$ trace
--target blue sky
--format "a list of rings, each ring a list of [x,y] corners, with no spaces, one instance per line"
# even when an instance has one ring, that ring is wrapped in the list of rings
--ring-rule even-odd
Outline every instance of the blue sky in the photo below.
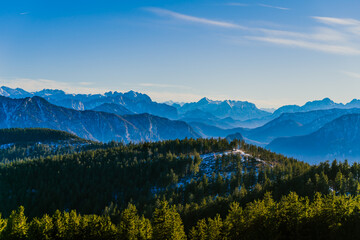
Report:
[[[251,1],[213,0],[201,1],[129,1],[17,1],[0,1],[0,84],[32,90],[47,88],[61,88],[68,92],[103,92],[109,90],[126,91],[131,89],[149,94],[155,100],[195,101],[204,96],[214,99],[248,100],[262,107],[276,107],[286,104],[302,104],[309,100],[327,97],[339,102],[347,102],[354,98],[360,98],[360,13],[360,0],[341,1],[337,0]]]

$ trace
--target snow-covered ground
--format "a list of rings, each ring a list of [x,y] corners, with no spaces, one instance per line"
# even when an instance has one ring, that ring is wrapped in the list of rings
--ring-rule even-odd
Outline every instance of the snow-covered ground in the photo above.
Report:
[[[213,173],[221,175],[224,179],[230,179],[233,174],[236,174],[237,167],[235,162],[231,162],[221,169],[222,161],[222,157],[229,155],[239,155],[241,163],[246,166],[248,162],[248,168],[254,165],[254,159],[257,164],[268,164],[263,159],[256,158],[240,149],[234,149],[229,151],[219,152],[214,152],[200,155],[202,160],[199,166],[199,171],[196,175],[191,175],[181,178],[175,186],[178,187],[183,187],[188,184],[193,180],[196,180],[203,177],[204,173],[208,178],[212,178]],[[152,194],[157,194],[165,190],[165,189],[154,186],[151,190]],[[255,171],[257,172],[257,168]]]
[[[261,159],[257,158],[253,158],[253,156],[245,152],[240,149],[234,149],[229,151],[219,152],[214,152],[201,155],[202,161],[199,167],[199,173],[193,176],[188,176],[180,179],[177,185],[178,187],[183,186],[191,182],[192,179],[200,178],[205,174],[206,176],[211,178],[214,172],[217,174],[219,173],[222,177],[226,179],[230,179],[232,175],[236,173],[236,166],[232,165],[235,163],[228,164],[223,170],[219,171],[219,166],[216,165],[222,165],[221,158],[222,156],[233,155],[238,155],[241,157],[240,161],[245,165],[250,159],[254,159],[258,163],[263,164],[267,163]]]

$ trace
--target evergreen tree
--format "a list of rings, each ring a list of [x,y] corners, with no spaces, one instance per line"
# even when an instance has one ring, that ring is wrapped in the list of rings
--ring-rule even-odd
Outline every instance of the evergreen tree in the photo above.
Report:
[[[45,214],[41,219],[35,218],[33,219],[29,225],[28,235],[30,239],[39,240],[47,240],[54,239],[53,232],[54,225],[52,221],[52,219],[49,215]]]
[[[26,239],[28,228],[27,218],[24,213],[24,207],[20,206],[17,211],[13,210],[8,219],[6,227],[3,232],[3,237],[4,239],[15,240],[19,240]]]
[[[174,206],[169,208],[168,202],[162,200],[159,204],[158,208],[156,208],[153,214],[152,220],[153,230],[153,239],[162,240],[171,240],[169,239],[178,240],[182,240],[186,238],[182,221]]]

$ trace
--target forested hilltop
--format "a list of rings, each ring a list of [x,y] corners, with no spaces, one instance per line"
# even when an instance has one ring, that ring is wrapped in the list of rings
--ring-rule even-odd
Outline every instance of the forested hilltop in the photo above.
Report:
[[[360,200],[357,196],[360,190],[360,166],[356,163],[350,166],[347,162],[339,163],[335,161],[312,165],[265,150],[236,139],[231,142],[225,139],[185,139],[150,143],[130,144],[113,143],[96,145],[96,149],[55,155],[47,153],[44,149],[39,158],[28,158],[21,161],[9,161],[0,165],[0,210],[4,219],[0,220],[1,239],[197,239],[319,239],[330,239],[342,236],[349,237],[358,232],[356,226],[360,221]]]
[[[68,154],[92,149],[112,147],[119,144],[114,142],[104,144],[84,139],[83,139],[73,134],[67,132],[45,128],[11,128],[7,129],[0,129],[0,163],[9,163],[15,161],[24,161],[34,158],[44,157],[48,156]]]

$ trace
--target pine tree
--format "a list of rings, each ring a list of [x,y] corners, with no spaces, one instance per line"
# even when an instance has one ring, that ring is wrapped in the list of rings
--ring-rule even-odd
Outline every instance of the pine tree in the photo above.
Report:
[[[2,233],[6,227],[7,223],[7,220],[6,219],[2,219],[1,214],[0,212],[0,237]],[[1,236],[0,238],[1,240]]]
[[[52,217],[53,221],[53,234],[56,240],[57,239],[62,239],[65,237],[66,227],[66,226],[68,222],[68,218],[63,217],[62,213],[58,210],[56,210]]]
[[[204,219],[197,221],[197,225],[192,228],[189,234],[189,239],[194,240],[206,240],[208,239],[207,232],[207,224],[205,219]]]
[[[41,219],[35,218],[30,222],[29,226],[28,235],[30,239],[39,240],[48,240],[53,239],[53,229],[54,225],[52,221],[52,219],[49,215],[45,214]]]
[[[170,208],[166,201],[162,201],[159,205],[155,210],[153,214],[152,220],[153,224],[153,239],[162,240],[181,240],[186,238],[182,221],[174,206]]]
[[[228,214],[224,222],[224,227],[229,239],[239,239],[241,238],[241,234],[244,228],[244,224],[245,218],[244,220],[243,210],[237,202],[233,202],[230,206],[230,209]]]
[[[219,214],[218,213],[214,219],[209,218],[208,220],[207,239],[209,240],[213,240],[222,239],[223,233],[223,223],[221,218]]]
[[[152,235],[152,228],[150,220],[145,218],[143,215],[139,220],[138,229],[138,234],[137,239],[142,240],[144,240],[151,239]]]
[[[151,225],[149,220],[142,217],[141,218],[138,216],[136,207],[132,204],[129,204],[127,208],[121,213],[120,218],[119,231],[119,235],[121,239],[127,239],[131,240],[142,239],[150,239],[151,235]]]
[[[28,228],[27,219],[24,213],[24,207],[20,206],[17,211],[12,211],[7,222],[6,228],[4,230],[4,239],[15,240],[19,240],[26,239]]]

